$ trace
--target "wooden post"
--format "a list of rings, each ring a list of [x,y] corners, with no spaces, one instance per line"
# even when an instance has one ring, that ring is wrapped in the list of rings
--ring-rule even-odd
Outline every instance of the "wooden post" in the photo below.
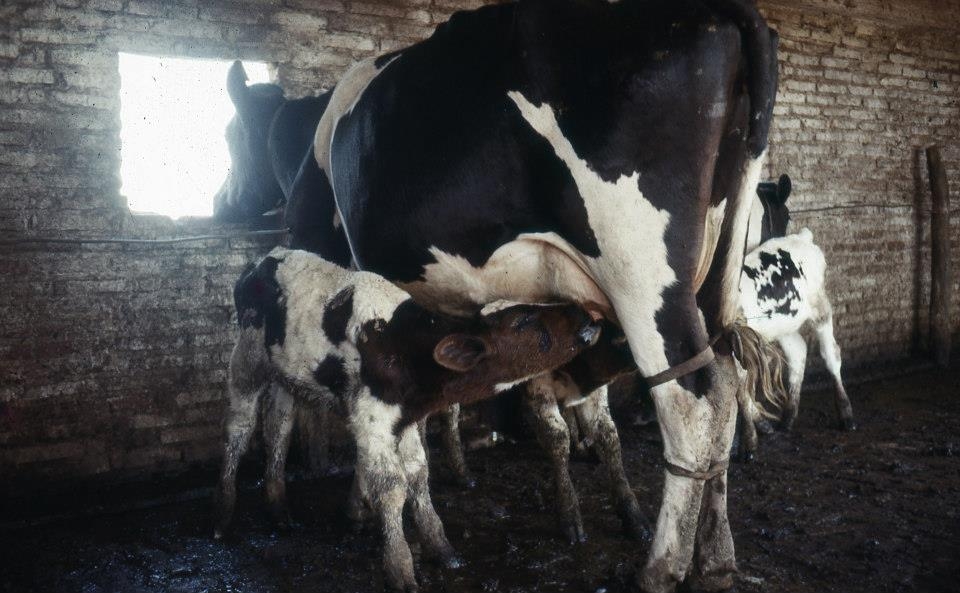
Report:
[[[946,174],[942,161],[939,146],[930,146],[926,151],[932,198],[931,231],[931,271],[932,275],[931,292],[930,333],[932,354],[936,363],[945,368],[949,362],[951,346],[951,277],[950,254],[951,249],[950,232],[950,207]]]

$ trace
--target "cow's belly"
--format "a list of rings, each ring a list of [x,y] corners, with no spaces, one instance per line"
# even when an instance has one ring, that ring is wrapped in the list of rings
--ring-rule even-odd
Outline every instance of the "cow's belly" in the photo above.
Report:
[[[426,265],[422,280],[399,285],[426,307],[454,315],[467,315],[489,303],[500,300],[530,303],[570,301],[593,305],[612,318],[612,308],[606,296],[586,270],[582,256],[563,239],[554,233],[531,233],[518,235],[517,239],[498,248],[482,267],[474,267],[464,258],[431,247],[431,252],[437,262]]]

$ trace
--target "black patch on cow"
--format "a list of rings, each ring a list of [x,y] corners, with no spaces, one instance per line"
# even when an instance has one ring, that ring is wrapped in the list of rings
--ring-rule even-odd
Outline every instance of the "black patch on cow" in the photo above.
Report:
[[[265,333],[264,345],[268,348],[273,345],[283,345],[285,339],[286,311],[283,301],[283,292],[276,280],[276,271],[281,259],[267,256],[256,266],[246,268],[234,288],[234,299],[239,323],[241,327],[263,328]]]
[[[760,269],[768,274],[769,281],[760,283],[757,287],[758,298],[761,302],[766,301],[780,303],[773,308],[775,314],[795,316],[798,311],[796,304],[800,297],[795,281],[804,275],[796,265],[789,252],[779,248],[775,253],[761,251],[759,255],[760,263]]]
[[[313,377],[316,383],[327,388],[338,398],[343,398],[348,386],[348,377],[345,370],[345,362],[341,357],[334,355],[328,355],[316,368],[313,372]]]
[[[348,322],[353,313],[354,286],[350,285],[338,292],[325,306],[322,321],[322,328],[326,336],[334,345],[338,345],[347,339],[346,331]]]

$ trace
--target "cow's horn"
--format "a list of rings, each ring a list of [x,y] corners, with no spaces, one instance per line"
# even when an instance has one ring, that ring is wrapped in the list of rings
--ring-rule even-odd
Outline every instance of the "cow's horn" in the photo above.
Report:
[[[227,82],[227,91],[232,101],[239,111],[246,102],[247,92],[247,87],[246,82],[248,78],[241,61],[237,60],[231,65],[228,73]]]

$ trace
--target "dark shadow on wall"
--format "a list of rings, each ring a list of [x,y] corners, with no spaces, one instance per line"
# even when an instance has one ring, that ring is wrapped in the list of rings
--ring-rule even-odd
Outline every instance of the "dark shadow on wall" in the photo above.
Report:
[[[921,308],[922,304],[924,279],[923,274],[923,232],[925,216],[925,188],[922,162],[923,158],[923,149],[918,147],[913,150],[912,163],[912,175],[914,183],[914,232],[913,259],[914,264],[913,277],[913,297],[912,301],[913,319],[913,325],[912,348],[914,356],[923,356],[926,351],[924,340],[925,333],[922,326]]]

